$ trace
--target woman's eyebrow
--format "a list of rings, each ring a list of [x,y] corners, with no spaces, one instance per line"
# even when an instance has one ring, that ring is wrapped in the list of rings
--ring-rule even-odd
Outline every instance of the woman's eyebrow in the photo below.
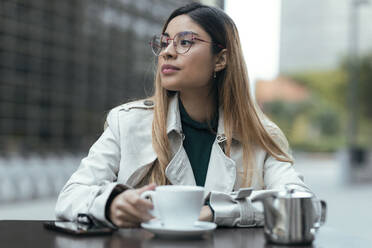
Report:
[[[197,36],[199,36],[199,34],[195,32],[191,31],[180,31],[182,32],[178,32],[177,34],[182,33],[191,33]],[[166,32],[164,32],[163,35],[169,37],[171,36]]]
[[[195,32],[188,30],[179,32],[180,33],[192,33],[194,35],[198,36],[200,35]]]

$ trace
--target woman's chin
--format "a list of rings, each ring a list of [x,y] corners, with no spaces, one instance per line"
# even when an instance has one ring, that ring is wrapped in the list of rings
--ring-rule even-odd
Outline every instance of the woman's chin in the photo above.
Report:
[[[163,82],[162,81],[161,86],[164,88],[170,91],[178,91],[180,90],[180,86],[177,83],[173,82]]]

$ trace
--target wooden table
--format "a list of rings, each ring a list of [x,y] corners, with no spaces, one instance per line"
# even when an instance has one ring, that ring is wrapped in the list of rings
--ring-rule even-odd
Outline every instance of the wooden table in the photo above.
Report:
[[[151,233],[143,229],[122,229],[109,236],[85,237],[77,237],[44,229],[43,225],[43,221],[0,221],[0,248],[24,248],[29,247],[42,248],[46,247],[65,248],[147,248],[166,248],[171,247],[184,248],[188,247],[199,248],[207,248],[211,247],[224,248],[236,247],[259,248],[283,248],[287,247],[318,248],[353,248],[372,247],[371,242],[344,234],[338,232],[330,228],[322,227],[315,240],[311,246],[282,246],[266,243],[264,237],[263,228],[218,228],[211,234],[206,235],[200,238],[191,240],[183,240],[177,239],[173,240],[161,239],[156,237]]]

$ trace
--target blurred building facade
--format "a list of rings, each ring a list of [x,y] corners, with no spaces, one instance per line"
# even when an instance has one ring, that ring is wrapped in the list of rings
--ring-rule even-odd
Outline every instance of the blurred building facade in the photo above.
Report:
[[[166,17],[177,7],[192,1],[162,0],[62,0],[34,0],[30,1],[16,0],[1,0],[0,5],[0,154],[32,152],[55,152],[62,151],[77,152],[86,151],[101,133],[106,114],[109,109],[126,101],[147,96],[152,93],[152,84],[155,59],[148,45],[148,41],[153,34],[159,33]],[[202,1],[208,4],[212,4],[223,8],[223,1]]]
[[[285,73],[308,70],[333,69],[338,66],[342,57],[347,55],[348,51],[350,30],[350,15],[352,7],[352,0],[338,1],[340,0],[315,0],[311,1],[303,0],[282,0],[281,11],[280,55],[280,62],[279,68],[280,72]],[[372,18],[372,1],[358,8],[359,16],[359,39],[358,44],[360,53],[372,51],[372,30],[371,26]]]

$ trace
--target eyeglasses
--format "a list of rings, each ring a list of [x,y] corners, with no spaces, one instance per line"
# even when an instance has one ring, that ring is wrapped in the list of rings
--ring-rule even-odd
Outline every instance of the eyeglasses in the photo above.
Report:
[[[198,38],[197,38],[195,33],[188,31],[184,31],[186,32],[181,32],[176,34],[173,39],[168,36],[163,34],[161,35],[155,35],[149,43],[152,49],[153,53],[157,56],[165,49],[169,46],[170,41],[173,41],[173,45],[177,54],[184,54],[188,52],[193,44],[195,43],[195,40],[208,43],[213,44],[223,49],[224,47],[221,45],[217,43],[208,41]]]

